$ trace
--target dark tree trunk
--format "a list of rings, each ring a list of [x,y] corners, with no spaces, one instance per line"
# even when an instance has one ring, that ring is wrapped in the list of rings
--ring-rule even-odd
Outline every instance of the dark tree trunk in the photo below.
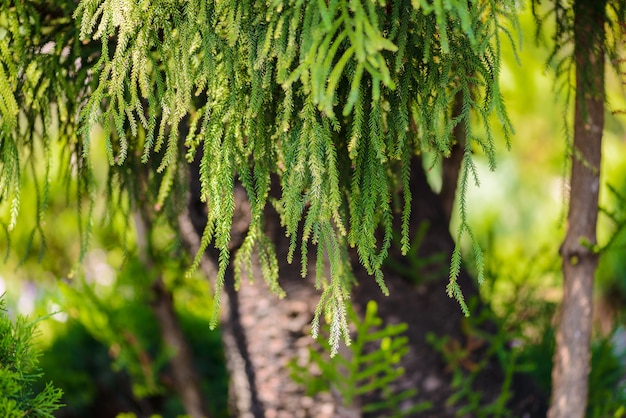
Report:
[[[289,243],[285,237],[276,213],[270,212],[266,231],[276,244],[280,264],[281,284],[288,297],[279,299],[262,280],[260,270],[255,262],[255,278],[244,278],[239,289],[235,291],[232,265],[228,267],[225,279],[225,288],[221,298],[222,307],[221,328],[227,365],[230,376],[229,399],[232,416],[242,418],[291,417],[342,417],[339,405],[333,397],[325,394],[307,397],[304,390],[291,380],[286,364],[294,358],[306,355],[308,347],[315,343],[310,336],[310,324],[319,295],[312,285],[313,281],[301,278],[298,265],[285,263]],[[190,191],[188,211],[180,217],[179,224],[183,241],[193,254],[197,251],[205,224],[206,214],[204,205],[200,200],[200,186],[198,178],[199,155],[191,166]],[[235,186],[236,207],[231,235],[231,258],[235,257],[247,229],[250,215],[249,203],[241,186]],[[201,269],[212,280],[217,272],[217,253],[209,249],[201,261]]]
[[[172,377],[174,389],[179,396],[186,414],[193,418],[211,418],[207,406],[210,400],[203,400],[199,377],[196,371],[192,353],[175,310],[172,292],[165,285],[161,271],[155,271],[155,256],[151,233],[154,217],[152,207],[142,200],[148,195],[149,184],[145,165],[136,166],[138,194],[140,200],[136,204],[136,210],[134,217],[139,258],[148,272],[154,274],[154,279],[151,286],[152,296],[150,304],[160,329],[163,342],[170,355],[168,364]],[[182,132],[187,132],[185,127]]]
[[[564,291],[556,334],[556,347],[552,377],[552,397],[549,418],[575,418],[585,416],[588,388],[588,376],[590,364],[590,343],[592,323],[592,296],[594,276],[598,260],[594,247],[596,243],[596,228],[600,182],[601,145],[604,119],[604,44],[605,0],[576,0],[575,5],[574,37],[575,45],[574,57],[576,66],[576,90],[570,197],[567,231],[561,250],[564,281]]]

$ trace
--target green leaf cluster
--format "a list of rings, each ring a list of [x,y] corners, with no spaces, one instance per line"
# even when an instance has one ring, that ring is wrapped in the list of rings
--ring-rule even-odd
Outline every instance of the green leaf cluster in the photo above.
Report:
[[[36,321],[28,322],[26,318],[19,316],[14,323],[9,317],[6,310],[6,301],[0,297],[0,415],[9,418],[31,417],[36,418],[53,418],[52,412],[63,406],[59,402],[63,392],[49,383],[45,387],[40,393],[34,393],[31,386],[39,380],[42,375],[37,367],[38,353],[34,348],[32,339],[35,332]]]
[[[509,30],[516,26],[516,1],[470,1],[270,0],[156,0],[90,0],[59,2],[53,10],[34,1],[20,2],[4,1],[0,35],[8,45],[0,56],[2,141],[3,198],[12,193],[11,214],[19,205],[19,182],[24,144],[41,137],[44,151],[51,136],[46,132],[27,131],[52,112],[69,149],[79,186],[77,192],[86,199],[88,221],[91,217],[95,197],[90,157],[92,131],[99,125],[103,130],[108,161],[113,168],[139,159],[152,167],[150,175],[158,181],[158,191],[150,202],[157,211],[178,197],[187,162],[199,159],[201,195],[206,205],[207,221],[193,269],[209,244],[219,249],[218,296],[231,258],[230,233],[235,206],[234,187],[238,181],[246,190],[252,213],[249,229],[235,260],[237,281],[256,250],[266,281],[279,293],[276,253],[264,230],[264,211],[270,203],[277,209],[290,242],[289,262],[299,249],[303,276],[308,270],[309,249],[315,248],[316,286],[323,292],[314,327],[316,333],[321,316],[331,319],[331,340],[348,339],[346,308],[352,280],[347,250],[354,247],[361,263],[387,293],[381,268],[392,243],[394,219],[401,219],[401,248],[406,254],[410,241],[408,229],[412,196],[409,181],[413,158],[426,150],[433,151],[434,164],[449,153],[454,142],[453,129],[460,123],[467,133],[460,185],[460,236],[467,233],[472,239],[479,275],[482,279],[482,255],[467,222],[466,192],[471,179],[477,180],[472,154],[481,148],[494,168],[495,152],[490,119],[494,113],[507,139],[512,130],[498,86],[502,37],[514,40]],[[448,290],[468,312],[456,280],[461,262],[459,246],[453,255]],[[277,178],[279,197],[269,198],[272,180]],[[452,104],[461,95],[461,112],[452,116]],[[27,90],[29,77],[45,87]],[[474,119],[482,125],[485,137],[472,129]],[[89,238],[90,222],[85,221],[85,239]],[[21,115],[39,111],[22,123]]]
[[[399,364],[402,358],[409,350],[407,337],[402,335],[408,327],[406,323],[390,324],[381,329],[382,321],[377,314],[377,303],[371,300],[367,305],[363,320],[359,319],[353,310],[349,311],[352,322],[355,326],[355,338],[348,350],[334,355],[334,349],[326,340],[317,339],[323,349],[321,353],[312,348],[309,349],[309,364],[302,366],[293,361],[290,365],[294,380],[307,388],[307,393],[311,395],[324,391],[334,390],[339,393],[345,406],[351,406],[357,398],[378,393],[381,400],[367,403],[361,406],[362,413],[375,413],[379,415],[398,417],[406,416],[430,408],[430,402],[419,403],[409,408],[401,408],[402,402],[415,396],[417,391],[413,388],[400,391],[394,390],[393,383],[404,374],[404,370]],[[315,364],[320,371],[319,375],[312,375],[310,371],[311,364]]]
[[[456,415],[460,417],[466,416],[487,417],[508,417],[513,416],[507,405],[513,396],[513,379],[516,374],[527,372],[535,366],[529,362],[525,362],[520,359],[521,348],[515,347],[510,347],[510,336],[503,324],[489,309],[481,309],[478,314],[463,320],[464,341],[460,342],[446,335],[440,337],[431,332],[426,336],[428,341],[442,356],[445,363],[452,373],[452,379],[451,386],[454,391],[445,403],[458,407]],[[497,397],[487,404],[484,394],[479,387],[478,380],[486,375],[493,362],[499,363],[503,372],[501,389]],[[499,323],[498,332],[493,334],[483,329],[487,323]],[[476,311],[477,299],[471,299],[472,307]]]

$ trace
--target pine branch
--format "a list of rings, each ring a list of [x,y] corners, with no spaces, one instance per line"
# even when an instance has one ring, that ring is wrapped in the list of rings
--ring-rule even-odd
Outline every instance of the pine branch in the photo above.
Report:
[[[465,192],[475,172],[471,150],[478,144],[495,167],[493,114],[507,138],[513,132],[499,89],[501,38],[515,39],[506,27],[516,28],[516,2],[491,0],[449,2],[405,0],[390,3],[359,0],[246,2],[190,0],[186,2],[111,0],[66,1],[53,6],[5,0],[0,16],[5,34],[0,41],[0,195],[12,228],[19,212],[19,191],[25,145],[37,140],[49,145],[51,132],[43,131],[34,139],[23,134],[39,122],[55,120],[76,157],[79,179],[76,185],[82,254],[88,246],[95,198],[90,135],[96,125],[102,126],[111,173],[140,159],[149,168],[149,180],[158,190],[147,202],[175,221],[186,179],[184,165],[198,157],[201,195],[206,206],[207,224],[192,269],[197,267],[205,250],[213,246],[219,253],[218,288],[230,259],[229,242],[234,213],[234,183],[241,181],[251,206],[251,223],[236,262],[237,277],[249,263],[254,248],[258,248],[266,281],[278,292],[276,255],[263,231],[263,212],[269,203],[270,177],[278,177],[282,192],[275,204],[291,243],[287,260],[292,261],[299,246],[303,274],[308,266],[309,246],[317,253],[317,283],[324,295],[318,315],[330,314],[334,340],[345,333],[345,301],[350,293],[350,271],[346,255],[348,245],[355,248],[361,263],[386,292],[381,266],[391,244],[393,216],[402,216],[402,251],[409,251],[410,199],[409,162],[413,154],[432,150],[436,162],[450,153],[455,125],[466,127],[467,141],[460,186],[462,222],[456,235],[474,237],[466,218]],[[453,256],[450,290],[462,303],[461,291],[454,286],[461,256]],[[42,218],[48,192],[47,179],[39,190]],[[487,136],[478,139],[470,130],[474,123],[480,124]],[[451,114],[455,96],[462,95],[461,113]],[[400,214],[393,211],[399,193],[404,204]],[[482,259],[474,239],[475,261],[480,271]],[[121,182],[116,186],[123,190],[131,183]],[[129,198],[138,198],[129,187]]]

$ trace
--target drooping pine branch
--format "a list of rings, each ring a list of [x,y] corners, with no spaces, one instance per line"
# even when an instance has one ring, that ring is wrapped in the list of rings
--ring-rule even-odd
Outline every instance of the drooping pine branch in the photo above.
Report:
[[[407,252],[411,194],[408,185],[411,157],[427,149],[444,159],[452,147],[454,126],[476,120],[485,127],[486,139],[467,134],[466,169],[473,167],[471,150],[478,144],[493,166],[496,159],[489,116],[495,113],[506,136],[512,131],[498,87],[501,36],[511,37],[506,25],[515,21],[515,2],[488,0],[443,4],[424,0],[380,1],[359,0],[307,1],[172,1],[82,0],[75,9],[73,2],[62,3],[74,20],[54,19],[31,3],[5,1],[6,6],[22,12],[5,14],[7,36],[0,40],[0,106],[3,140],[1,193],[19,203],[20,149],[29,140],[23,136],[13,145],[7,138],[18,129],[18,113],[37,109],[42,120],[56,102],[58,124],[80,157],[81,172],[89,178],[91,128],[102,125],[109,164],[122,167],[139,159],[150,166],[158,191],[151,202],[157,210],[175,209],[185,171],[180,169],[199,154],[201,195],[206,205],[207,221],[200,252],[212,245],[219,250],[220,273],[230,262],[229,240],[234,208],[234,184],[241,181],[251,205],[251,223],[238,256],[236,272],[241,272],[258,246],[267,280],[277,289],[275,256],[263,231],[263,211],[269,202],[270,176],[278,177],[282,193],[275,203],[290,241],[289,261],[299,248],[305,274],[309,249],[316,246],[317,284],[324,294],[320,309],[333,320],[333,338],[345,333],[345,299],[349,297],[350,269],[346,253],[348,245],[355,248],[361,262],[385,290],[381,267],[391,244],[394,196],[402,194],[402,247]],[[53,24],[56,37],[49,53],[37,38],[23,33],[48,33]],[[32,77],[37,105],[25,93],[17,93]],[[44,88],[48,66],[63,75]],[[461,91],[463,112],[452,117],[452,104]],[[93,197],[92,181],[82,181],[81,194]],[[461,258],[452,260],[451,287]],[[469,176],[464,175],[460,189],[463,200]],[[472,232],[463,222],[458,235]],[[27,14],[40,17],[32,26]],[[463,204],[460,216],[465,219],[467,207]],[[451,292],[462,302],[460,289]]]

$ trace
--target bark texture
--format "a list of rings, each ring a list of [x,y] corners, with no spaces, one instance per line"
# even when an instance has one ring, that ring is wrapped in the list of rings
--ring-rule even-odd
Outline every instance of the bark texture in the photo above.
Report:
[[[593,283],[598,260],[594,247],[596,243],[596,229],[600,180],[601,145],[604,119],[604,40],[605,0],[576,0],[575,5],[574,35],[575,45],[574,57],[576,66],[576,90],[569,213],[567,234],[561,248],[564,290],[556,334],[556,346],[552,376],[552,397],[548,418],[582,418],[585,414],[588,390],[588,377],[590,365],[590,342],[592,325]]]
[[[228,372],[230,376],[229,403],[232,417],[245,418],[281,417],[287,418],[309,417],[314,418],[348,417],[342,413],[341,405],[329,394],[307,396],[304,388],[300,387],[291,379],[287,365],[292,359],[306,356],[309,348],[314,342],[310,335],[310,324],[319,295],[310,281],[300,278],[299,265],[280,264],[281,285],[287,294],[287,298],[279,299],[261,279],[260,268],[254,262],[256,277],[243,279],[238,291],[234,287],[233,267],[231,263],[226,273],[224,291],[221,297],[222,314],[220,323]],[[205,205],[200,201],[199,167],[197,158],[190,168],[190,191],[188,211],[179,218],[179,225],[183,241],[193,254],[197,251],[206,219]],[[229,249],[234,259],[248,228],[250,216],[250,209],[244,189],[238,184],[235,188],[235,209]],[[289,244],[275,212],[268,214],[267,233],[275,243],[279,260],[285,260]],[[217,272],[217,253],[208,248],[200,266],[209,279],[213,279]]]

